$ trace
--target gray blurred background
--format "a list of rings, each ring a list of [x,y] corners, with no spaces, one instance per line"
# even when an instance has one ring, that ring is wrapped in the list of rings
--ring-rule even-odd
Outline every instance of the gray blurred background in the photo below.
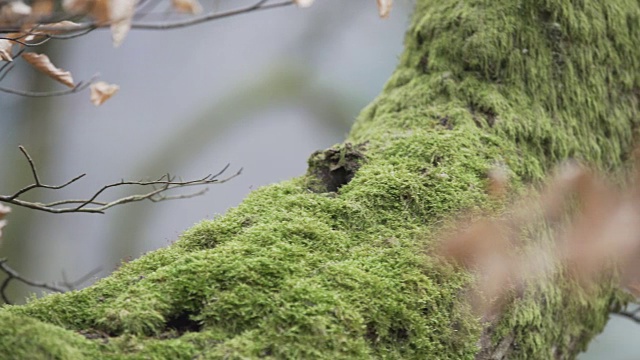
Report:
[[[172,31],[132,31],[119,49],[113,49],[108,31],[99,31],[71,41],[52,42],[46,51],[58,66],[72,71],[76,80],[87,79],[99,71],[103,80],[121,85],[120,93],[97,109],[90,103],[88,91],[59,98],[31,99],[0,93],[0,193],[10,193],[30,182],[30,172],[16,146],[25,145],[37,163],[44,181],[57,184],[86,171],[88,177],[72,187],[55,193],[35,192],[32,198],[41,201],[88,196],[103,184],[123,179],[152,179],[169,172],[190,180],[217,171],[230,162],[229,175],[243,167],[243,175],[227,183],[211,186],[208,194],[191,199],[157,203],[138,203],[116,208],[103,215],[79,214],[55,215],[13,208],[0,250],[0,257],[9,257],[9,264],[26,277],[45,281],[74,280],[100,266],[99,278],[108,275],[121,262],[174,242],[181,232],[199,221],[212,218],[240,202],[252,189],[305,173],[307,157],[314,151],[341,142],[359,111],[378,94],[395,67],[412,5],[410,0],[396,0],[390,19],[379,20],[374,0],[323,0],[308,9],[287,8],[261,12]],[[579,359],[637,359],[640,352],[640,325],[614,317],[603,335],[597,338]],[[20,66],[3,82],[3,86],[25,89],[60,89],[54,82]],[[33,291],[14,282],[9,295],[18,302]],[[236,0],[215,2],[221,8],[251,3]],[[116,191],[111,195],[116,198],[127,193]]]

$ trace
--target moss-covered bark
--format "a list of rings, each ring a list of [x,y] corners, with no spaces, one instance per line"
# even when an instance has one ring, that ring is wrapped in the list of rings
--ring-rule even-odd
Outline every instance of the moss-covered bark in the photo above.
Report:
[[[470,312],[462,295],[470,277],[427,255],[438,226],[460,209],[479,209],[492,207],[485,192],[486,170],[496,163],[505,164],[517,184],[540,180],[555,162],[573,156],[605,169],[619,167],[627,158],[638,119],[640,79],[640,3],[630,0],[419,0],[406,40],[406,49],[398,68],[382,93],[359,117],[345,144],[311,157],[308,175],[254,191],[241,205],[216,220],[202,222],[185,233],[177,243],[122,266],[117,272],[87,289],[35,300],[26,305],[0,309],[0,353],[15,358],[93,359],[100,358],[180,359],[203,358],[380,358],[459,359],[490,358],[491,354],[505,354],[512,359],[573,358],[606,323],[609,308],[620,300],[612,283],[586,294],[568,281],[533,288],[509,307],[490,332]]]

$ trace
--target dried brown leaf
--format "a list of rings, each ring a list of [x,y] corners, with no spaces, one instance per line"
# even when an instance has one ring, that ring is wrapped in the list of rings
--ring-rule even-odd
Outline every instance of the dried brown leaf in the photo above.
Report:
[[[0,242],[1,240],[2,234],[2,230],[6,224],[6,220],[4,220],[4,218],[10,211],[11,213],[11,208],[7,206],[0,204]]]
[[[298,7],[305,8],[309,7],[313,4],[314,0],[293,0],[293,1]]]
[[[2,4],[0,2],[0,25],[7,25],[11,26],[22,25],[22,22],[31,15],[32,11],[32,7],[28,5],[21,1],[13,1]]]
[[[32,14],[37,18],[41,18],[46,17],[52,15],[55,5],[53,0],[35,0],[32,4]]]
[[[87,13],[89,9],[94,7],[94,1],[90,0],[63,0],[62,5],[63,9],[68,13],[74,15],[83,14]]]
[[[137,3],[137,0],[111,0],[109,10],[109,18],[111,25],[112,40],[114,47],[120,46],[131,28],[131,24],[135,11],[135,7]]]
[[[99,25],[105,25],[110,24],[112,36],[112,40],[115,47],[120,45],[130,30],[137,0],[64,0],[63,6],[67,12],[75,14],[88,13],[95,21]]]
[[[172,5],[174,9],[178,12],[196,15],[201,13],[203,9],[200,3],[196,0],[172,0]]]
[[[20,40],[25,43],[36,42],[41,41],[45,36],[50,35],[64,34],[72,31],[81,27],[81,25],[72,21],[64,20],[64,21],[53,23],[47,23],[46,25],[38,26],[34,27],[30,29],[25,29],[24,33],[13,34],[13,37]]]
[[[451,236],[442,243],[438,253],[443,256],[454,260],[458,263],[468,268],[475,267],[480,263],[484,263],[484,258],[495,253],[495,249],[500,249],[501,252],[508,248],[508,240],[505,229],[502,225],[495,221],[485,220],[474,223],[465,230]]]
[[[47,55],[34,53],[22,53],[22,58],[36,69],[41,72],[47,75],[57,81],[71,88],[75,87],[75,85],[71,73],[63,70],[53,65]]]
[[[5,61],[9,61],[9,62],[13,61],[12,54],[12,49],[14,44],[15,43],[11,41],[6,39],[0,39],[0,60]]]
[[[114,95],[119,89],[119,86],[114,84],[109,84],[103,81],[101,81],[91,84],[90,89],[91,102],[96,106],[99,106]]]
[[[11,208],[2,204],[0,204],[0,220],[4,219],[4,218],[7,214],[11,212]]]
[[[383,19],[388,17],[392,8],[393,2],[393,0],[377,0],[377,4],[379,15]]]
[[[640,298],[640,283],[636,282],[628,285],[627,284],[627,288],[629,292],[637,298]]]
[[[495,198],[499,198],[503,196],[507,193],[508,189],[508,185],[509,175],[507,171],[504,166],[499,165],[494,167],[489,171],[488,176],[489,182],[488,187],[488,191],[489,195]]]
[[[81,24],[67,20],[53,23],[47,23],[47,24],[36,29],[32,30],[32,33],[37,34],[52,34],[50,35],[60,34],[76,30],[77,29],[82,26]]]
[[[89,15],[94,18],[95,22],[99,25],[105,25],[113,22],[112,19],[112,9],[114,5],[115,0],[90,0],[90,6],[88,10]]]
[[[637,173],[628,189],[621,190],[595,173],[571,163],[560,168],[552,178],[549,185],[538,198],[524,198],[506,212],[511,215],[501,220],[482,220],[442,243],[439,253],[476,273],[475,289],[469,294],[472,307],[484,317],[495,315],[506,303],[510,289],[516,290],[515,294],[521,294],[527,283],[534,281],[549,281],[557,271],[564,269],[586,290],[590,290],[596,282],[615,268],[621,279],[621,284],[634,294],[640,296],[640,214],[640,179]],[[521,242],[521,236],[525,233],[533,237],[533,241]]]

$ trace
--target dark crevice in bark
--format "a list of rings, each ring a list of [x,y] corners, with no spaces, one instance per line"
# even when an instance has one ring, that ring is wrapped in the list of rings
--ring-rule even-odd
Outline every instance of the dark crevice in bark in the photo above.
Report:
[[[191,314],[186,312],[178,314],[174,317],[170,318],[167,322],[166,326],[168,330],[176,332],[181,335],[187,332],[196,332],[200,331],[202,327],[200,323],[191,319]]]
[[[334,193],[338,191],[341,187],[347,184],[351,181],[362,164],[366,159],[363,152],[367,144],[353,145],[349,143],[322,151],[317,151],[312,154],[308,161],[309,166],[308,173],[316,180],[309,185],[309,189],[317,193],[323,193],[327,192]]]

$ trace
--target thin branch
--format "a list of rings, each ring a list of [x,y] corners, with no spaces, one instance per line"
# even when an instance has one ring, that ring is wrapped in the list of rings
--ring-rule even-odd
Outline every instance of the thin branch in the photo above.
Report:
[[[77,19],[78,15],[64,16],[52,16],[45,19],[41,19],[40,23],[28,30],[25,29],[25,24],[17,23],[0,28],[0,34],[19,33],[18,37],[6,36],[0,38],[14,42],[23,46],[14,57],[19,57],[26,47],[35,47],[43,44],[53,39],[67,40],[76,38],[87,34],[99,28],[106,28],[112,25],[107,22],[86,21],[69,26],[60,26],[61,21],[66,20]],[[212,10],[205,15],[172,22],[163,21],[153,22],[141,22],[140,20],[147,15],[143,10],[155,8],[160,2],[156,0],[143,0],[138,5],[131,25],[131,29],[154,30],[166,30],[187,27],[207,22],[263,10],[273,9],[293,5],[295,1],[289,0],[269,4],[269,0],[259,0],[250,5],[223,12]],[[71,89],[56,91],[37,92],[4,87],[0,87],[1,92],[27,97],[50,97],[67,95],[83,91],[93,82],[93,78],[91,81],[81,82]],[[0,67],[0,81],[2,81],[13,68],[13,64],[6,63]],[[32,35],[34,39],[44,38],[36,42],[23,41]]]
[[[15,64],[12,62],[7,62],[6,64],[1,67],[0,68],[0,81],[2,81],[6,76],[14,67]],[[2,71],[6,69],[6,71]]]
[[[14,67],[14,62],[6,62],[1,66],[0,67],[0,81],[2,81],[6,76]],[[26,50],[23,48],[18,51],[13,57],[16,58],[22,55],[22,53]]]
[[[19,148],[22,153],[25,157],[28,163],[34,180],[34,184],[29,185],[19,190],[11,196],[10,195],[9,200],[13,200],[17,198],[21,195],[35,188],[41,188],[57,190],[57,189],[61,189],[75,182],[85,176],[87,174],[82,174],[76,177],[61,185],[54,186],[52,185],[46,185],[41,183],[35,163],[30,155],[24,146],[20,145]]]
[[[25,284],[34,287],[54,292],[60,293],[76,289],[79,286],[89,280],[96,275],[102,270],[100,267],[93,270],[74,281],[69,282],[63,272],[63,278],[62,287],[54,284],[29,280],[21,275],[7,264],[8,259],[4,258],[0,260],[0,271],[7,275],[0,286],[0,298],[7,304],[13,304],[8,298],[6,291],[10,283],[14,280]]]
[[[41,182],[39,178],[37,170],[35,166],[35,164],[32,158],[26,150],[24,146],[20,145],[19,144],[19,149],[26,158],[29,164],[34,180],[36,183],[36,185],[41,186]],[[18,194],[13,197],[18,197],[19,193]]]
[[[29,280],[23,277],[16,271],[7,265],[7,259],[0,259],[0,270],[5,273],[7,277],[2,283],[0,287],[0,295],[5,303],[10,304],[12,303],[8,298],[6,294],[6,290],[8,286],[12,280],[16,280],[31,286],[40,288],[55,292],[64,292],[65,290],[61,288],[54,285],[49,284],[42,282],[38,282]]]
[[[224,12],[214,12],[195,18],[178,21],[162,23],[150,23],[132,22],[132,29],[151,30],[164,30],[180,28],[192,26],[203,23],[239,15],[251,12],[279,8],[289,6],[295,3],[292,1],[286,1],[270,4],[265,4],[267,0],[261,0],[255,4],[246,7]]]
[[[293,5],[295,3],[290,0],[269,4],[267,0],[259,0],[253,4],[228,11],[220,12],[214,11],[198,17],[171,22],[148,23],[133,21],[131,27],[132,29],[153,30],[166,30],[187,27],[203,23],[258,11],[279,8]],[[109,23],[98,23],[94,21],[88,21],[70,27],[52,26],[46,26],[54,22],[44,22],[38,27],[38,31],[54,31],[58,33],[67,31],[72,32],[80,31],[98,28],[107,28],[111,26]],[[4,27],[0,29],[0,33],[24,32],[25,31],[18,26]]]
[[[66,40],[73,39],[78,37],[83,36],[97,29],[97,27],[90,27],[77,32],[71,32],[64,34],[49,34],[48,36],[53,39]]]
[[[0,40],[7,40],[11,42],[14,42],[23,46],[28,47],[34,47],[42,45],[50,40],[51,38],[49,35],[43,34],[38,35],[44,37],[44,39],[40,41],[31,43],[19,40],[19,39],[27,37],[30,34],[24,33],[24,34],[16,38],[14,38],[0,37]]]
[[[220,179],[221,175],[229,169],[228,164],[222,170],[215,174],[211,174],[195,180],[176,180],[176,177],[167,174],[155,180],[149,181],[127,181],[123,180],[102,186],[89,197],[85,199],[68,199],[45,203],[28,201],[20,199],[21,196],[35,189],[60,190],[72,184],[83,178],[86,174],[79,175],[60,185],[49,185],[42,183],[35,162],[24,147],[20,146],[20,150],[28,162],[34,182],[9,195],[0,195],[0,202],[51,213],[103,213],[108,209],[119,205],[147,200],[157,202],[169,200],[190,198],[204,194],[207,189],[187,194],[175,195],[166,195],[168,191],[178,188],[224,183],[241,174],[242,169],[230,176]],[[109,189],[129,186],[140,186],[152,189],[144,193],[127,196],[110,201],[103,201],[98,198]]]
[[[51,91],[37,92],[21,90],[13,89],[4,87],[0,87],[0,92],[2,92],[28,97],[50,97],[67,95],[79,92],[85,89],[91,85],[97,78],[97,76],[93,76],[89,81],[80,81],[77,85],[70,89],[58,91]],[[4,76],[2,74],[2,79]]]
[[[61,283],[63,287],[67,289],[67,291],[73,290],[78,288],[79,286],[88,281],[102,271],[102,267],[97,267],[87,273],[74,281],[68,281],[67,277],[65,272],[63,270],[62,273],[63,280]]]
[[[635,309],[630,311],[625,310],[621,310],[611,313],[613,314],[621,316],[640,324],[640,306],[639,306]]]

